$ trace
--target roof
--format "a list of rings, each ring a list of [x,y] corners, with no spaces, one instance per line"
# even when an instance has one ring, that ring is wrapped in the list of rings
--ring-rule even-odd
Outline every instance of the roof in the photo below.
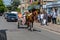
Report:
[[[10,13],[19,14],[17,13],[19,12],[13,11]]]

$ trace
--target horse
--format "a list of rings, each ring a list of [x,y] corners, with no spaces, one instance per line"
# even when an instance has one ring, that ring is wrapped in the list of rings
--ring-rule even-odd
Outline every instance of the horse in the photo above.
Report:
[[[33,27],[34,17],[32,13],[31,13],[29,14],[28,14],[27,18],[26,22],[27,20],[27,27],[29,30],[33,30]]]

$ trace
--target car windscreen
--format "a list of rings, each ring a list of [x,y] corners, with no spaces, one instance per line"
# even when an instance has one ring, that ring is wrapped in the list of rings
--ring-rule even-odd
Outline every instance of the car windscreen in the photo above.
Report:
[[[8,14],[8,16],[16,16],[16,14]]]

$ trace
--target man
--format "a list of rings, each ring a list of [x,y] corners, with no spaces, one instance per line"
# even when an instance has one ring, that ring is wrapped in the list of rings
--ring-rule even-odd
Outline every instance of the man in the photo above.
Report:
[[[52,23],[54,24],[58,23],[56,21],[57,17],[57,13],[55,9],[53,9],[52,14]]]
[[[19,25],[22,24],[22,20],[21,17],[22,19],[22,14],[20,13],[18,13],[18,27],[19,29]]]
[[[41,12],[40,17],[41,25],[43,25],[43,22],[44,14],[45,13]]]
[[[22,18],[22,14],[20,13],[18,13],[18,18]]]

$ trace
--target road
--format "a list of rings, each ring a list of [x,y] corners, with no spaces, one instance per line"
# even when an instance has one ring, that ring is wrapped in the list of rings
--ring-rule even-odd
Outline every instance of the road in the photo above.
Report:
[[[17,27],[17,23],[15,22],[6,22],[6,20],[2,17],[0,17],[0,30],[4,29],[2,30],[7,29],[8,29],[6,32],[7,40],[60,40],[60,35],[50,32],[40,29],[36,28],[33,29],[37,29],[37,30],[33,32],[29,31],[26,29],[18,29]]]
[[[4,19],[5,18],[0,16],[0,30],[3,29],[16,29],[17,27],[17,26],[16,22],[8,22]]]

